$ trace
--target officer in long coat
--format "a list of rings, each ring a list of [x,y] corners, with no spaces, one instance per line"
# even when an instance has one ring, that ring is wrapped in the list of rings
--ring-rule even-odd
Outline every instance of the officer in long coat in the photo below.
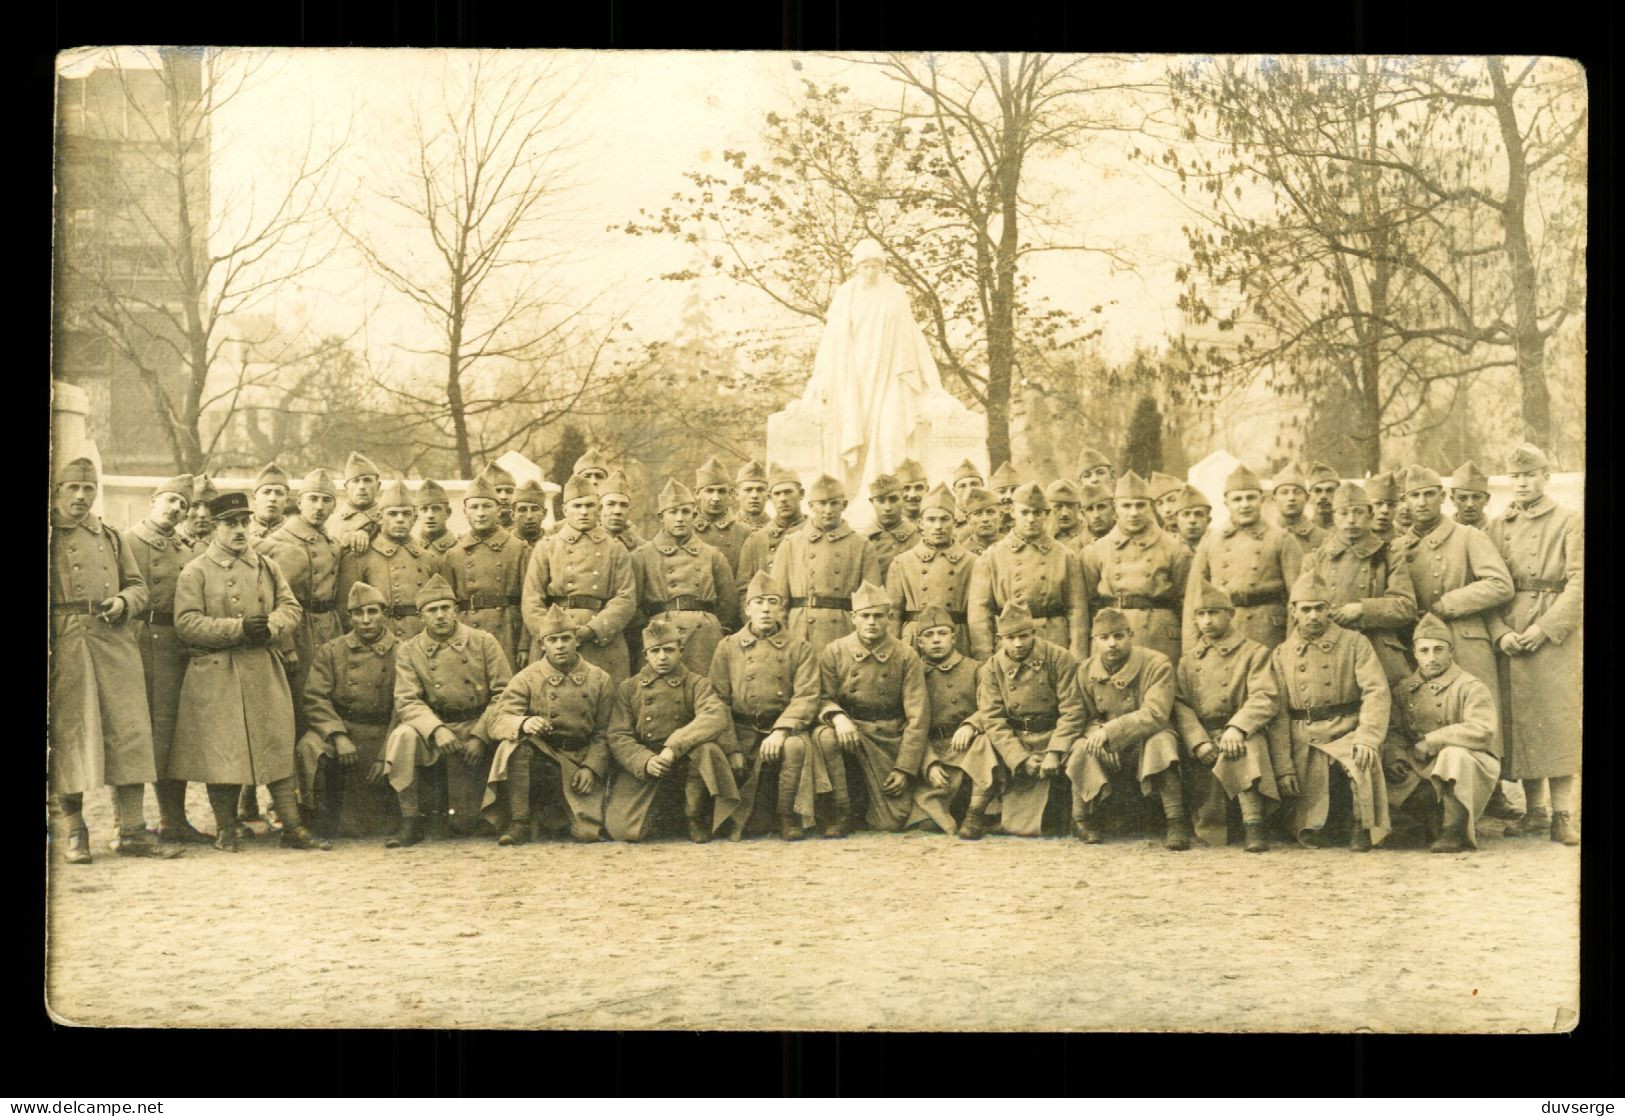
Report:
[[[866,535],[871,550],[880,566],[883,581],[893,559],[919,542],[920,534],[916,522],[905,517],[901,485],[897,477],[891,474],[878,474],[870,483],[870,503],[875,515],[875,529]]]
[[[299,511],[254,544],[257,552],[276,563],[301,607],[300,621],[292,631],[293,653],[286,665],[295,715],[296,734],[304,733],[303,683],[316,649],[342,633],[339,606],[339,546],[322,530],[336,506],[337,491],[328,472],[317,468],[303,479],[299,496]]]
[[[630,665],[624,630],[635,617],[638,601],[636,583],[631,557],[622,543],[599,526],[600,494],[593,482],[579,475],[569,478],[563,490],[565,525],[535,548],[524,574],[522,606],[533,658],[541,658],[538,628],[551,607],[558,605],[575,625],[579,654],[617,681],[630,675]]]
[[[174,627],[174,590],[180,571],[193,555],[195,545],[180,532],[195,486],[191,476],[183,475],[162,482],[154,492],[148,517],[123,533],[123,540],[148,589],[148,605],[128,622],[139,643],[152,728],[154,763],[158,778],[154,786],[160,813],[159,842],[210,844],[214,836],[199,831],[187,820],[185,807],[186,783],[166,777],[178,709],[181,683],[186,667],[186,655]]]
[[[1405,638],[1416,617],[1416,595],[1406,560],[1395,553],[1394,547],[1371,532],[1370,500],[1360,486],[1348,481],[1339,487],[1333,499],[1336,530],[1305,561],[1304,570],[1312,570],[1330,587],[1331,619],[1340,626],[1366,634],[1383,665],[1390,685],[1396,685],[1411,672]]]
[[[801,528],[806,522],[802,509],[804,490],[799,478],[786,470],[775,468],[769,476],[769,497],[774,511],[770,522],[754,531],[742,547],[735,571],[735,583],[739,587],[741,598],[756,574],[770,572],[779,546],[785,536]]]
[[[1287,627],[1287,593],[1301,571],[1303,554],[1296,538],[1262,520],[1262,482],[1243,464],[1230,474],[1225,483],[1225,503],[1230,515],[1228,523],[1202,540],[1193,557],[1184,609],[1184,637],[1186,644],[1196,640],[1192,601],[1205,579],[1229,597],[1235,610],[1233,623],[1242,635],[1270,650],[1285,638]]]
[[[1506,663],[1508,674],[1507,777],[1523,781],[1528,808],[1522,823],[1508,834],[1534,834],[1550,825],[1551,839],[1567,844],[1578,844],[1574,798],[1581,757],[1584,538],[1581,514],[1558,507],[1544,492],[1551,476],[1545,452],[1527,442],[1512,453],[1507,469],[1513,484],[1513,502],[1487,532],[1513,577],[1514,597],[1490,618],[1490,633]]]
[[[413,501],[418,513],[418,522],[413,540],[419,548],[432,549],[437,555],[444,555],[456,546],[459,536],[447,527],[450,516],[450,499],[444,488],[433,479],[425,479],[413,496]]]
[[[353,450],[347,458],[343,480],[344,498],[328,525],[328,531],[342,549],[354,554],[363,552],[379,531],[380,515],[377,499],[381,483],[381,470],[367,455]]]
[[[416,603],[417,593],[436,575],[444,576],[448,552],[412,540],[413,524],[419,509],[404,483],[398,480],[385,487],[375,502],[380,516],[380,529],[360,554],[343,553],[339,564],[338,591],[346,601],[354,585],[362,582],[378,590],[385,599],[385,622],[397,640],[409,639],[423,630]]]
[[[1486,510],[1490,494],[1488,476],[1471,460],[1458,467],[1450,479],[1450,496],[1454,521],[1460,525],[1485,530],[1489,527],[1490,523]]]
[[[225,493],[210,505],[217,528],[209,546],[182,570],[175,589],[175,628],[190,657],[181,691],[174,744],[168,774],[175,779],[205,783],[218,828],[215,848],[238,852],[237,810],[242,787],[267,786],[282,824],[282,845],[299,849],[331,848],[301,824],[294,756],[294,713],[287,675],[280,658],[289,651],[303,612],[278,564],[258,554],[250,544],[250,512],[242,493]]]
[[[60,841],[69,863],[91,862],[89,832],[83,820],[83,795],[89,787],[113,785],[120,855],[167,855],[145,828],[142,785],[156,781],[152,727],[144,686],[141,652],[129,619],[147,609],[148,591],[130,549],[92,510],[99,482],[93,462],[79,457],[58,468],[51,521],[50,777]]]
[[[738,494],[738,507],[737,518],[752,533],[766,526],[772,520],[766,509],[769,487],[769,475],[762,463],[752,459],[744,464],[735,474],[735,487]]]
[[[805,640],[816,656],[827,644],[851,631],[851,596],[863,582],[881,583],[879,564],[866,539],[854,533],[843,517],[848,498],[840,481],[826,475],[815,481],[810,492],[811,520],[801,529],[786,536],[774,555],[771,578],[790,592],[787,630],[796,637]]]
[[[526,575],[524,543],[498,523],[499,506],[494,488],[486,477],[473,480],[464,497],[464,509],[470,528],[443,560],[444,575],[456,594],[460,621],[472,628],[487,632],[496,638],[509,662],[517,658],[522,621],[521,595]]]
[[[893,605],[893,634],[913,646],[917,617],[928,607],[942,608],[955,626],[956,647],[968,655],[970,648],[967,621],[967,599],[974,558],[953,539],[954,500],[941,484],[923,501],[918,543],[892,560],[886,576],[886,586]]]
[[[695,674],[709,671],[712,658],[724,632],[737,629],[739,623],[737,595],[732,568],[724,554],[695,535],[696,506],[693,493],[675,479],[669,479],[660,493],[657,510],[663,527],[631,557],[639,611],[647,623],[661,617],[673,625],[682,637],[684,664]]]
[[[1035,484],[1019,486],[1012,501],[1015,524],[1008,534],[975,559],[966,595],[971,656],[985,660],[994,650],[994,618],[1011,600],[1024,600],[1042,638],[1071,650],[1075,656],[1088,645],[1090,620],[1086,580],[1079,557],[1048,534],[1048,503],[1041,488]]]
[[[1155,650],[1177,664],[1181,646],[1181,612],[1192,560],[1191,551],[1154,522],[1148,485],[1131,469],[1118,480],[1113,494],[1117,520],[1110,534],[1084,548],[1081,559],[1086,596],[1091,610],[1113,607],[1127,615],[1133,628],[1135,646]],[[1084,661],[1087,643],[1073,653]]]
[[[250,525],[250,541],[254,542],[279,527],[286,517],[286,500],[289,494],[290,480],[285,471],[273,461],[264,466],[257,475],[252,486],[252,521]]]
[[[699,540],[717,549],[727,560],[732,580],[739,563],[740,551],[754,529],[739,521],[733,513],[732,504],[734,494],[732,481],[728,473],[716,458],[712,456],[696,470],[695,490],[700,514],[693,529]]]
[[[1315,549],[1329,535],[1329,531],[1316,525],[1313,519],[1305,514],[1308,498],[1307,481],[1295,465],[1290,465],[1275,477],[1269,490],[1275,513],[1276,523],[1281,529],[1295,538],[1306,555]]]

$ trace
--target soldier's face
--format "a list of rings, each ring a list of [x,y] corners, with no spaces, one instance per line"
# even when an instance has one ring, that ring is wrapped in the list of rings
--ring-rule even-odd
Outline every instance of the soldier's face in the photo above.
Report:
[[[651,646],[645,648],[646,659],[653,672],[660,677],[670,674],[681,661],[681,645],[676,640]]]
[[[529,501],[524,501],[514,504],[514,513],[516,525],[523,531],[528,532],[533,536],[539,534],[543,525],[544,510],[542,505]]]
[[[740,505],[743,511],[752,517],[760,515],[765,505],[767,494],[766,483],[754,481],[746,481],[739,486]]]
[[[902,485],[902,496],[903,506],[911,516],[917,517],[924,497],[928,490],[928,483],[924,481],[911,481]]]
[[[934,662],[939,662],[948,657],[954,648],[954,628],[947,626],[939,625],[916,632],[915,638],[916,648],[925,659]]]
[[[476,532],[490,531],[497,526],[499,507],[495,499],[476,497],[464,500],[465,517],[471,529]]]
[[[746,603],[746,617],[753,630],[763,633],[771,631],[778,626],[783,599],[777,595],[763,595],[749,598]]]
[[[1476,526],[1484,522],[1485,517],[1484,513],[1489,499],[1489,493],[1469,490],[1456,489],[1451,492],[1451,500],[1458,522],[1470,526]]]
[[[69,482],[57,486],[57,510],[68,519],[79,520],[88,515],[94,502],[97,488],[93,482]]]
[[[558,668],[568,669],[574,666],[578,656],[578,643],[576,635],[573,631],[551,633],[542,637],[544,656],[549,663]]]
[[[334,497],[322,492],[301,493],[299,500],[299,515],[313,526],[319,528],[327,521],[335,507]]]
[[[1055,501],[1052,506],[1054,527],[1057,532],[1074,529],[1079,523],[1079,505],[1069,501]]]
[[[215,540],[229,552],[240,555],[247,551],[249,543],[249,531],[250,515],[240,512],[218,522]]]
[[[894,490],[878,496],[871,496],[870,501],[879,525],[889,529],[897,526],[902,518],[902,498],[900,492]]]
[[[1333,511],[1333,523],[1348,542],[1358,542],[1369,533],[1372,523],[1372,509],[1370,505],[1362,504],[1349,504]]]
[[[1133,632],[1127,628],[1118,628],[1108,631],[1098,631],[1093,634],[1093,641],[1096,651],[1107,665],[1114,665],[1120,663],[1126,659],[1133,645]]]
[[[1372,505],[1372,528],[1379,532],[1387,531],[1393,524],[1395,508],[1395,502],[1373,498]]]
[[[579,476],[597,483],[608,479],[608,470],[595,466],[584,469],[579,469],[576,471]]]
[[[455,601],[447,600],[437,600],[429,603],[420,610],[420,616],[427,631],[434,637],[444,639],[453,634],[457,626]]]
[[[495,492],[499,509],[511,509],[513,505],[513,500],[516,489],[515,485],[494,484],[493,488]]]
[[[1433,639],[1420,639],[1414,643],[1414,652],[1419,671],[1425,679],[1437,678],[1448,670],[1453,661],[1453,648],[1449,642]]]
[[[788,522],[799,514],[804,492],[799,485],[781,484],[772,489],[770,494],[778,519]]]
[[[253,495],[253,509],[261,520],[267,521],[281,517],[287,494],[287,487],[279,485],[266,485],[256,489]]]
[[[1115,525],[1115,508],[1112,500],[1100,500],[1083,509],[1087,528],[1091,534],[1100,537],[1110,532]]]
[[[1262,492],[1254,490],[1241,490],[1227,493],[1224,497],[1232,522],[1239,526],[1250,526],[1258,522],[1261,512]]]
[[[935,507],[925,511],[922,515],[920,525],[922,540],[926,545],[936,548],[947,547],[951,542],[954,523],[952,514],[944,509]]]
[[[979,489],[985,487],[981,478],[973,476],[959,479],[953,482],[952,490],[957,500],[963,502],[968,492],[974,489]]]
[[[1020,662],[1027,658],[1035,645],[1036,635],[1035,629],[1031,627],[1012,632],[1000,633],[999,640],[1001,648],[1012,661]]]
[[[875,643],[882,637],[886,630],[890,609],[885,607],[876,607],[857,610],[851,614],[855,631],[864,643]]]
[[[1536,501],[1543,495],[1550,478],[1549,470],[1532,470],[1509,474],[1513,487],[1513,496],[1518,503],[1527,505]]]
[[[1327,631],[1330,614],[1329,603],[1324,601],[1294,602],[1292,609],[1295,624],[1300,634],[1311,640],[1317,639]]]
[[[821,530],[832,530],[840,521],[846,505],[846,500],[838,498],[811,501],[809,505],[814,526]]]
[[[449,519],[449,504],[443,503],[435,503],[426,505],[420,509],[420,513],[424,532],[429,537],[436,537],[444,530]]]
[[[625,529],[629,519],[630,507],[630,498],[620,494],[602,496],[600,503],[602,523],[606,529],[618,534]]]
[[[1415,489],[1406,494],[1405,501],[1411,513],[1412,523],[1424,531],[1430,529],[1438,523],[1441,517],[1444,494],[1441,486],[1427,486],[1422,488]]]
[[[599,497],[595,495],[588,495],[567,502],[564,509],[566,521],[571,528],[579,532],[590,531],[595,525],[600,503]]]
[[[1097,483],[1109,488],[1115,481],[1115,472],[1114,467],[1108,464],[1103,464],[1094,467],[1080,474],[1080,481]]]
[[[1209,639],[1221,639],[1228,635],[1232,625],[1233,611],[1226,609],[1197,608],[1194,612],[1194,618],[1197,629],[1201,635]]]
[[[384,611],[382,606],[374,603],[370,603],[348,610],[353,630],[359,638],[368,643],[375,641],[384,631]]]
[[[1194,545],[1204,537],[1210,525],[1211,514],[1210,509],[1201,506],[1181,508],[1175,516],[1181,538]]]
[[[701,488],[698,493],[700,506],[707,518],[719,518],[726,512],[730,488],[725,485],[708,485]]]
[[[984,541],[992,540],[998,533],[1003,512],[999,505],[995,504],[983,508],[971,514],[970,521],[977,537]]]
[[[1298,518],[1302,513],[1307,501],[1307,491],[1298,485],[1283,485],[1274,489],[1273,498],[1277,508],[1283,518],[1290,521]]]
[[[377,496],[380,484],[379,475],[366,474],[345,481],[345,491],[352,506],[361,509],[370,508]]]
[[[1327,480],[1311,485],[1309,493],[1317,513],[1323,515],[1332,511],[1332,501],[1340,482]]]
[[[695,516],[695,504],[681,504],[661,511],[660,516],[663,528],[670,537],[679,542],[685,541],[692,535],[693,523]]]
[[[1183,493],[1176,490],[1161,497],[1156,500],[1158,512],[1164,523],[1174,523]]]
[[[189,509],[189,502],[186,498],[175,493],[166,492],[156,495],[152,502],[150,516],[153,522],[166,529],[174,529],[186,515]]]
[[[1040,537],[1047,529],[1049,517],[1048,508],[1036,508],[1023,504],[1013,508],[1013,530],[1017,536],[1023,539],[1032,539]]]
[[[1146,529],[1151,521],[1151,501],[1141,498],[1115,500],[1116,525],[1129,535],[1137,534]]]
[[[212,534],[214,527],[213,521],[206,503],[200,502],[191,506],[188,517],[189,528],[195,537],[202,538]]]
[[[416,509],[410,506],[393,506],[382,510],[382,530],[385,538],[398,543],[408,541],[416,519]]]

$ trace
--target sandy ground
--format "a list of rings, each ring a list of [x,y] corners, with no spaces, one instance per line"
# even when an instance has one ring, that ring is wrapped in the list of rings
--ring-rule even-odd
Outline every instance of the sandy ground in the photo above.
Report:
[[[464,840],[386,851],[379,841],[341,841],[332,853],[286,851],[263,839],[234,856],[196,847],[176,862],[122,859],[104,850],[111,828],[105,795],[90,795],[95,864],[52,863],[47,1003],[60,1021],[85,1025],[640,1029],[867,1029],[1547,1031],[1573,1026],[1578,986],[1579,850],[1531,839],[1503,840],[1491,821],[1480,853],[1451,856],[1383,849],[1368,855],[1278,847],[1262,857],[1231,848],[1172,854],[1143,837],[1087,847],[1071,840],[992,838],[973,844],[934,834],[861,834],[839,841],[574,846],[550,841],[504,850],[490,840]]]

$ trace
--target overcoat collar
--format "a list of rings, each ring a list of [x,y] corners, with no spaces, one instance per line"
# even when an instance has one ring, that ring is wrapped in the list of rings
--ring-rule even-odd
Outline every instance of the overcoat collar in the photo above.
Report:
[[[968,553],[957,543],[951,541],[947,547],[937,548],[922,543],[912,552],[921,562],[928,563],[939,557],[947,561],[951,564],[956,564],[965,558]]]
[[[945,673],[951,672],[965,657],[956,649],[952,649],[946,658],[938,662],[931,662],[922,655],[921,660],[927,671],[936,670]]]
[[[873,647],[866,647],[855,633],[850,638],[851,653],[854,661],[860,662],[871,657],[881,664],[885,664],[900,645],[887,634]]]
[[[462,651],[466,648],[469,641],[472,629],[463,624],[459,623],[451,637],[443,642],[436,639],[426,630],[420,633],[417,638],[421,640],[427,654],[432,657],[437,655],[443,647],[450,647],[458,651]]]
[[[1504,514],[1504,518],[1508,521],[1513,521],[1521,517],[1534,518],[1540,518],[1552,512],[1556,506],[1549,496],[1543,493],[1535,502],[1527,507],[1521,506],[1515,502],[1509,505]]]
[[[1205,637],[1199,637],[1197,645],[1193,650],[1194,654],[1199,658],[1205,657],[1210,650],[1216,650],[1222,657],[1228,657],[1239,647],[1245,637],[1240,631],[1233,627],[1231,631],[1221,640],[1210,640]]]
[[[1012,552],[1017,553],[1030,546],[1042,554],[1047,554],[1056,542],[1048,533],[1029,540],[1020,537],[1012,530],[1006,537],[1006,544]]]
[[[347,646],[354,651],[368,650],[381,657],[388,654],[395,649],[396,638],[388,626],[385,626],[379,638],[370,644],[365,642],[353,631],[345,636]]]
[[[696,538],[691,537],[687,542],[679,543],[663,528],[652,538],[651,543],[657,551],[668,557],[680,551],[698,558],[702,553],[701,547],[705,545]]]
[[[1414,672],[1406,681],[1406,688],[1414,692],[1425,686],[1431,692],[1436,695],[1441,693],[1450,688],[1461,673],[1461,666],[1457,663],[1453,662],[1441,675],[1433,679],[1424,679],[1420,672]]]
[[[466,550],[474,550],[483,544],[496,552],[500,552],[514,536],[505,528],[499,526],[487,537],[482,540],[471,531],[464,536],[460,543],[461,547]]]
[[[1100,655],[1094,656],[1089,661],[1088,677],[1092,683],[1102,684],[1109,682],[1118,689],[1126,689],[1137,677],[1145,661],[1145,654],[1143,649],[1136,647],[1131,649],[1127,660],[1115,671],[1109,671]]]
[[[679,667],[663,677],[655,674],[649,666],[645,665],[639,672],[636,677],[640,687],[651,687],[658,683],[662,683],[671,688],[677,688],[683,685],[687,671]]]
[[[748,626],[740,630],[738,641],[742,649],[748,649],[759,641],[766,642],[775,647],[782,650],[788,641],[788,635],[784,628],[780,627],[770,634],[758,636]]]
[[[222,568],[228,568],[239,562],[256,569],[260,562],[259,556],[252,546],[241,555],[232,554],[217,539],[212,539],[204,555],[211,561]]]

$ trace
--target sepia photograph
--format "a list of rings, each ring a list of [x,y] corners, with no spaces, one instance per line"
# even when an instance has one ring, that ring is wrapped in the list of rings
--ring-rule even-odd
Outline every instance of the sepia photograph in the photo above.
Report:
[[[1581,1019],[1580,900],[1589,86],[1582,64],[1559,56],[222,48],[130,45],[71,48],[55,58],[44,1010],[66,1028],[1565,1034]]]

